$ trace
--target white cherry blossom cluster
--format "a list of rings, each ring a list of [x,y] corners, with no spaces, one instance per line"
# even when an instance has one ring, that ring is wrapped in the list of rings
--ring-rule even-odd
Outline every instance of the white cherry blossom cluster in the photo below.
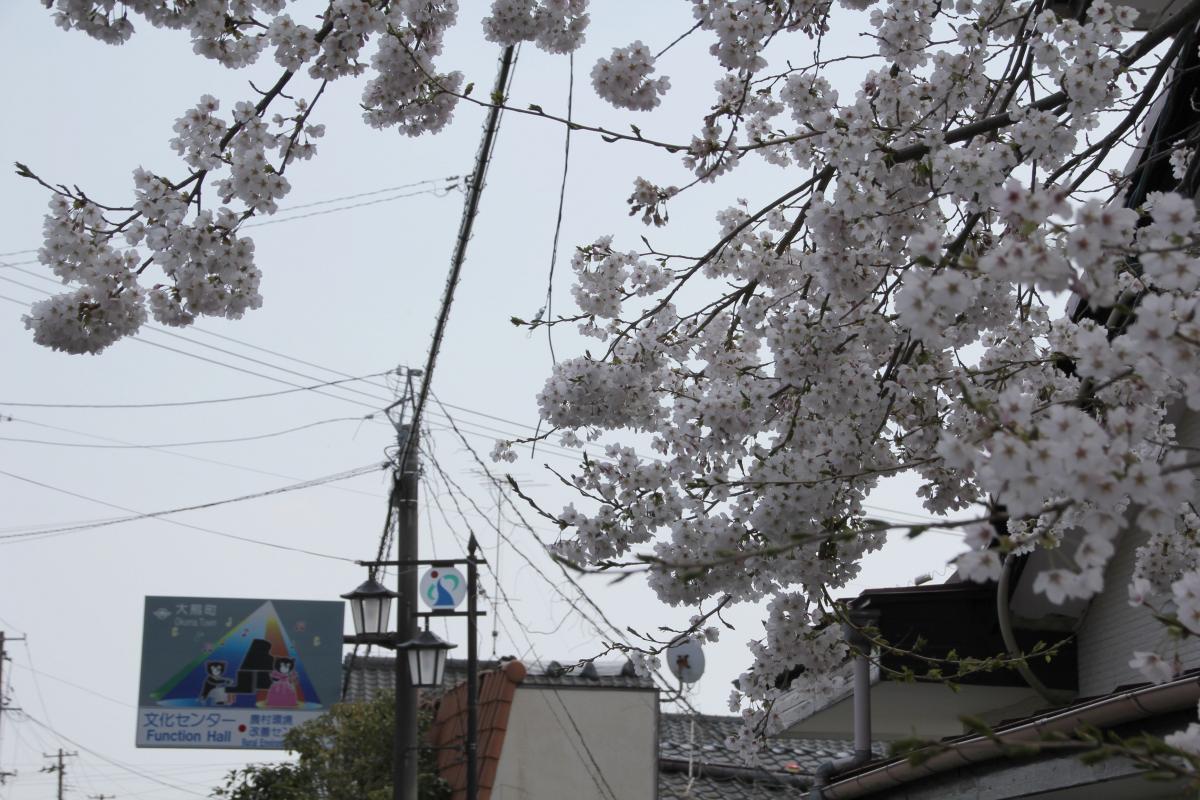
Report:
[[[626,47],[614,48],[610,57],[599,59],[591,72],[592,85],[599,96],[617,107],[640,111],[647,111],[659,106],[662,96],[670,89],[670,80],[665,76],[654,78],[650,77],[655,71],[655,58],[647,47],[639,39]]]
[[[493,0],[490,14],[482,22],[485,39],[505,45],[512,45],[525,41],[533,41],[540,48],[548,52],[561,54],[574,52],[583,42],[590,15],[586,13],[589,0]]]

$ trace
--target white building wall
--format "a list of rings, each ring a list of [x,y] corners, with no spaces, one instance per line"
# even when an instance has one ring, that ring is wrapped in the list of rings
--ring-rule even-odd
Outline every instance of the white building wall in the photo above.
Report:
[[[493,800],[653,800],[657,793],[657,747],[658,715],[657,692],[586,688],[577,689],[519,686],[514,697],[492,794]]]
[[[1174,652],[1177,647],[1185,669],[1200,667],[1200,638],[1191,637],[1177,644],[1168,637],[1162,624],[1155,620],[1145,608],[1136,608],[1129,605],[1127,591],[1134,569],[1137,548],[1145,544],[1146,536],[1134,526],[1122,534],[1106,571],[1104,591],[1091,602],[1079,631],[1079,689],[1081,697],[1109,693],[1119,685],[1144,682],[1146,677],[1128,666],[1134,650],[1158,652],[1165,655]],[[1175,419],[1178,441],[1187,446],[1200,447],[1200,415],[1183,410]]]

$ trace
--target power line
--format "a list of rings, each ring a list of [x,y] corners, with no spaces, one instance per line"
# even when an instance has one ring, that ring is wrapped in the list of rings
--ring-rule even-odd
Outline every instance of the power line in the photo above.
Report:
[[[368,415],[363,417],[342,417],[320,420],[302,425],[268,433],[229,438],[152,444],[96,444],[76,442],[67,442],[0,436],[0,441],[5,441],[53,446],[94,449],[155,449],[249,442],[273,438],[330,424],[341,422],[360,422],[372,419],[375,415]],[[39,424],[27,420],[11,417],[0,417],[0,421],[8,421],[35,425]]]
[[[137,409],[182,407],[236,402],[274,397],[359,381],[364,381],[370,378],[392,373],[392,369],[356,377],[319,383],[308,386],[296,386],[290,389],[270,392],[210,399],[183,401],[168,401],[148,403],[116,403],[98,404],[30,402],[4,401],[0,400],[0,406],[69,409]],[[28,304],[0,295],[0,299],[26,305]]]
[[[351,398],[333,395],[328,392],[318,391],[325,386],[331,386],[350,382],[341,380],[329,381],[311,386],[301,386],[286,380],[234,365],[225,361],[215,359],[170,346],[159,342],[152,342],[148,339],[137,337],[135,341],[191,358],[255,377],[292,387],[292,390],[277,392],[267,392],[260,395],[247,397],[268,397],[294,391],[306,390],[328,397],[356,405],[361,408],[375,408],[368,404]],[[287,373],[297,375],[308,380],[315,380],[313,376],[257,359],[236,353],[232,351],[193,341],[193,339],[169,331],[165,331],[148,326],[148,330],[159,332],[203,347],[220,351],[224,354],[230,355]],[[24,404],[30,407],[53,408],[140,408],[143,404],[118,404],[100,405],[90,404],[10,403],[14,408]],[[275,351],[238,341],[232,337],[223,336],[207,331],[201,331],[211,336],[215,336],[244,345],[253,349],[262,350],[288,360],[297,362],[336,374],[345,374],[329,367],[325,367],[290,356],[279,354]],[[465,413],[483,417],[536,431],[535,426],[528,426],[524,423],[505,419],[495,415],[449,403],[441,403],[447,408],[454,408]],[[562,446],[545,443],[541,443],[542,450],[546,451],[550,455],[577,461],[581,454]],[[521,439],[524,434],[491,427],[478,422],[460,422],[460,425],[469,425],[497,435],[501,438],[508,439]],[[0,275],[1,279],[44,294],[53,294],[44,290]],[[349,391],[381,403],[388,402],[388,399],[357,390],[342,390]],[[4,295],[0,295],[0,300],[5,300],[21,306],[28,306],[28,302],[20,301]],[[31,276],[46,279],[52,283],[54,279],[24,270],[19,270]],[[494,441],[494,436],[473,431],[466,431],[473,435],[481,435]],[[387,387],[373,382],[363,377],[364,383],[385,389]],[[367,377],[377,378],[392,372],[391,371],[371,374]],[[179,403],[181,405],[225,401],[195,401],[188,403]],[[604,456],[593,454],[593,458],[604,459]],[[168,404],[144,404],[148,407]]]
[[[561,562],[553,558],[547,546],[540,538],[525,517],[523,512],[507,494],[502,494],[503,498],[514,512],[520,524],[532,535],[534,540],[548,553],[564,578],[596,613],[615,637],[627,647],[634,647],[625,632],[612,622],[596,602],[575,579]],[[557,584],[552,581],[538,568],[534,567],[535,572],[551,586],[553,590],[566,600],[572,608],[591,624],[600,635],[604,636],[604,629],[574,602],[566,598]],[[455,431],[472,457],[488,479],[498,486],[501,485],[481,458],[462,433],[455,427]],[[532,566],[532,562],[497,528],[497,533]],[[670,683],[658,668],[655,673],[662,686],[670,687]],[[677,700],[695,713],[695,709],[685,700],[681,698]],[[475,505],[469,496],[464,494],[468,500]],[[450,418],[451,425],[455,426],[454,419]]]
[[[63,684],[95,696],[107,701],[130,708],[136,708],[136,706],[109,696],[92,688],[83,686],[68,680],[36,669],[30,665],[18,665],[18,666],[44,678]]]
[[[388,197],[327,209],[289,216],[282,218],[272,218],[240,225],[240,229],[253,228],[282,223],[344,211],[391,202],[397,200],[422,195],[444,196],[456,187],[452,184],[448,186],[404,193]]]
[[[582,754],[575,745],[570,733],[562,723],[562,719],[554,709],[547,704],[557,723],[582,762],[585,756],[593,769],[588,769],[588,764],[584,762],[584,768],[601,796],[616,797],[581,730],[557,689],[551,689],[571,725],[577,739],[583,750]],[[488,569],[494,579],[496,588],[513,619],[514,624],[520,629],[536,659],[541,660],[537,654],[535,645],[529,635],[529,628],[522,622],[500,582],[499,577],[489,564]],[[437,472],[449,489],[449,478],[433,453],[426,448],[422,448]],[[436,494],[432,497],[452,535],[461,542],[461,538],[451,524]],[[534,570],[538,571],[537,567],[509,541],[510,546],[520,554]],[[458,502],[456,493],[451,493],[450,496],[457,508]],[[507,631],[507,626],[503,626],[511,642],[515,644],[514,637]],[[467,528],[473,538],[474,534],[468,522]],[[467,495],[468,500],[474,505],[474,501]],[[493,525],[499,532],[499,526]]]
[[[378,195],[436,183],[456,183],[462,179],[458,174],[439,178],[429,179],[342,196],[287,206],[277,209],[276,213],[290,213],[297,210]]]
[[[21,712],[22,716],[45,730],[52,735],[85,752],[101,760],[124,771],[161,786],[199,797],[208,798],[209,794],[202,794],[178,785],[161,780],[147,773],[142,772],[102,754],[83,745],[52,728],[52,727],[26,712]]]
[[[235,338],[193,327],[197,332],[239,344],[246,347],[341,376],[353,377],[344,372],[239,340]],[[276,382],[295,387],[294,383],[257,372],[158,343],[139,338],[135,340],[189,357]],[[147,328],[190,343],[311,380],[316,380],[316,377],[217,347],[201,343],[175,333],[146,326]],[[446,407],[536,432],[537,427],[469,408],[444,402]],[[493,432],[504,438],[513,439],[522,438],[523,434],[471,422],[467,424]],[[560,446],[545,443],[541,446],[551,453],[574,460],[578,457],[576,453]],[[361,377],[362,383],[387,390],[388,386],[368,379],[393,373],[388,371]],[[345,390],[384,403],[391,402],[386,398],[356,390]],[[94,407],[89,405],[55,404],[28,404],[46,407]],[[18,270],[25,274],[55,283],[52,278],[27,270]],[[51,292],[16,281],[9,280],[18,285],[47,295]],[[315,390],[327,385],[337,385],[347,381],[332,381],[304,388]],[[25,307],[29,304],[0,294],[0,298]],[[323,392],[317,393],[365,406],[366,404]],[[139,407],[134,404],[124,405],[115,404],[110,407]],[[261,396],[271,396],[275,393],[268,393]]]
[[[292,387],[292,391],[303,389],[362,407],[376,408],[370,404],[350,398],[318,391],[326,385],[336,385],[350,381],[332,381],[305,387],[284,379],[268,375],[174,347],[138,337],[133,340],[152,346],[239,372]],[[315,380],[314,376],[247,356],[222,348],[201,343],[172,332],[152,328],[148,329],[203,347],[214,350],[261,365],[310,380]],[[521,438],[522,434],[495,428],[475,422],[465,423],[493,433],[504,438]],[[254,349],[261,350],[301,363],[336,374],[345,374],[330,368],[314,364],[252,345],[245,345]],[[93,408],[94,404],[26,404],[10,403],[13,407],[26,406],[36,407]],[[578,457],[576,453],[555,445],[546,444],[542,446],[552,454],[574,460]],[[462,407],[445,404],[449,407],[459,408],[465,412],[532,429],[532,426],[528,426],[485,413]],[[354,389],[345,389],[351,392],[373,400],[379,403],[388,403],[388,399]],[[49,295],[48,291],[0,276],[0,280],[7,280],[23,287]],[[24,306],[28,303],[1,295],[0,299]],[[138,404],[112,404],[104,407],[142,407]],[[206,333],[243,344],[235,339],[204,331]],[[366,377],[380,377],[393,371],[372,374]],[[389,388],[364,379],[372,387]],[[267,393],[260,396],[270,396],[287,392]],[[28,272],[31,276],[43,278],[36,273]],[[6,405],[1,400],[0,405]]]
[[[223,531],[165,517],[161,517],[164,522],[208,534],[285,551],[294,552],[311,556],[351,563],[358,563],[353,559],[329,554],[228,533]],[[144,515],[136,510],[42,483],[1,472],[0,473],[41,486],[50,490],[65,494],[100,505],[125,511],[140,517]],[[38,533],[55,535],[55,531],[38,531]],[[15,536],[11,534],[4,538],[10,538]]]
[[[157,343],[136,338],[135,340],[230,369],[294,387],[290,390],[236,398],[169,404],[114,404],[107,406],[83,404],[61,404],[5,403],[0,400],[0,405],[73,408],[129,408],[178,405],[190,405],[274,396],[302,390],[314,391],[327,386],[333,386],[355,381],[362,381],[368,385],[386,389],[386,385],[377,383],[369,379],[395,373],[392,370],[302,387],[288,381]],[[169,331],[159,330],[157,332],[233,356],[310,380],[316,380],[313,376],[210,345],[206,345]],[[231,337],[199,329],[194,329],[201,333],[223,339],[288,360],[338,375],[348,375],[337,370],[244,342]],[[475,415],[536,431],[536,427],[450,403],[440,402],[439,407],[451,408]],[[939,521],[932,516],[867,504],[863,504],[864,509],[903,516],[920,522]],[[572,460],[578,459],[578,452],[560,446],[542,442],[539,446],[549,454]],[[505,438],[521,439],[522,435],[478,423],[472,422],[466,424]],[[346,390],[384,404],[389,401],[385,398],[355,389]],[[322,392],[316,393],[364,406],[362,402]],[[0,276],[0,278],[29,289],[49,294],[43,290]],[[936,533],[956,537],[962,534],[951,530],[933,529]],[[17,270],[31,276],[53,280],[45,276],[25,270]],[[0,295],[0,299],[24,305],[21,301]],[[474,431],[466,431],[473,435],[491,437]],[[603,456],[592,455],[599,460],[605,460]],[[903,524],[901,520],[883,520]]]
[[[149,450],[201,463],[211,464],[241,471],[292,481],[303,480],[295,476],[257,468],[241,464],[183,452],[147,446]],[[133,443],[120,439],[80,430],[9,416],[7,419],[45,429],[82,436],[91,439],[123,445],[132,445]],[[325,484],[331,490],[376,497],[376,493],[368,492],[348,486]],[[0,529],[1,533],[12,529]],[[97,520],[86,520],[91,523]]]
[[[399,195],[375,201],[376,203],[385,202],[421,194],[430,194],[442,191],[448,192],[456,187],[462,176],[453,175],[440,178],[429,179],[331,198],[282,207],[276,210],[276,214],[288,214],[298,210],[379,195],[431,184],[450,184],[443,187],[437,187],[422,191]],[[254,227],[275,222],[284,222],[315,215],[307,214],[297,216],[247,224],[240,227]],[[37,248],[0,253],[0,258],[39,252]],[[355,208],[371,204],[355,204],[328,210],[320,213],[328,213]],[[37,263],[36,259],[20,263]]]
[[[0,541],[33,537],[39,538],[79,531],[90,530],[133,521],[162,518],[170,515],[212,508],[314,487],[323,484],[357,477],[386,468],[388,464],[374,464],[322,477],[265,491],[206,503],[151,512],[132,512],[130,516],[92,523],[27,532],[0,535]],[[7,471],[0,470],[1,475],[49,490],[127,511],[131,510]]]

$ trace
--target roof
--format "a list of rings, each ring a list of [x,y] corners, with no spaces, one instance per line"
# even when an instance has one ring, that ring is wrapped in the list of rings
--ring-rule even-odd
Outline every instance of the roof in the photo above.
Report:
[[[527,674],[521,685],[527,688],[566,688],[654,690],[655,686],[651,678],[637,675],[630,660],[598,663],[592,662],[578,669],[570,669],[557,662],[524,664]],[[353,658],[347,654],[343,664],[348,676],[343,702],[365,702],[381,691],[391,691],[395,685],[395,659],[391,656],[358,656]],[[466,680],[467,659],[448,659],[443,680],[443,687],[452,687]],[[496,669],[514,659],[479,660],[479,674]]]
[[[760,782],[733,777],[723,777],[700,773],[691,777],[684,771],[676,772],[660,770],[658,782],[660,800],[755,800],[759,798],[796,797],[800,787]]]
[[[506,662],[501,668],[479,673],[477,765],[479,780],[478,800],[489,800],[504,743],[508,720],[516,688],[526,676],[526,667],[516,660]],[[467,768],[462,752],[468,716],[466,686],[460,683],[442,695],[437,714],[429,734],[431,745],[437,749],[438,773],[451,787],[451,800],[466,800]]]
[[[659,725],[659,791],[661,800],[745,800],[791,796],[809,785],[818,767],[824,762],[852,754],[853,743],[846,740],[772,738],[759,751],[757,765],[748,766],[738,751],[729,745],[744,725],[742,717],[661,713]],[[877,751],[882,754],[882,746],[876,745]]]
[[[945,738],[927,748],[929,758],[914,763],[907,754],[877,758],[834,778],[826,792],[830,798],[851,798],[867,796],[889,796],[897,786],[950,770],[988,770],[991,761],[1004,754],[1004,745],[1026,745],[1040,741],[1048,735],[1059,736],[1070,733],[1084,726],[1094,726],[1105,730],[1122,729],[1122,735],[1129,736],[1144,732],[1146,724],[1180,711],[1193,715],[1195,704],[1200,695],[1200,670],[1193,669],[1166,683],[1158,684],[1144,682],[1118,687],[1110,694],[1078,699],[1071,704],[1000,722],[985,734],[971,733]],[[1034,759],[1056,755],[1055,750],[1030,754]]]

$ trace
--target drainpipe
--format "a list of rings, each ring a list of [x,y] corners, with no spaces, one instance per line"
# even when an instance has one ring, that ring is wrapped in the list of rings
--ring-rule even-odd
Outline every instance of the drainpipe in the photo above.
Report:
[[[1009,587],[1016,558],[1010,555],[1005,560],[997,586],[996,597],[998,622],[1002,638],[1009,656],[1016,659],[1015,668],[1029,686],[1046,702],[1053,707],[1060,707],[1073,702],[1075,696],[1074,692],[1049,688],[1035,675],[1024,657],[1024,653],[1018,644],[1012,622],[1009,600]]]
[[[873,758],[871,739],[870,657],[872,642],[861,630],[878,621],[879,612],[862,609],[851,609],[843,626],[843,632],[846,642],[855,650],[854,663],[853,705],[854,715],[854,751],[853,755],[825,762],[818,767],[809,795],[809,800],[825,800],[824,787],[828,786],[832,777],[867,763]]]

